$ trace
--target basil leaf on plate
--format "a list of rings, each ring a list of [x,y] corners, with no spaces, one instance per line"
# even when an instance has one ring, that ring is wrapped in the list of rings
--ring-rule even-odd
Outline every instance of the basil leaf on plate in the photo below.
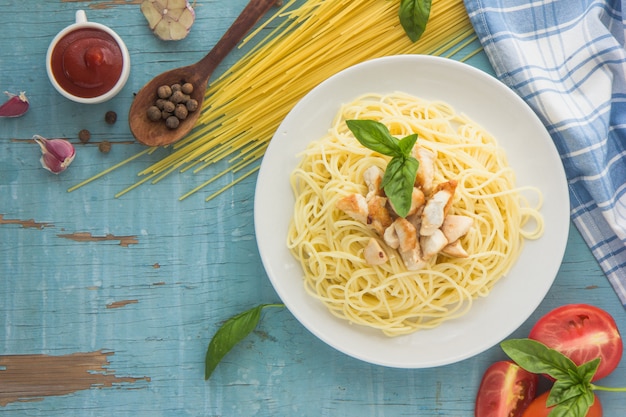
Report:
[[[410,210],[412,199],[413,188],[417,172],[420,163],[413,157],[405,157],[403,158],[392,158],[389,162],[385,171],[381,185],[390,201],[394,209],[399,216],[405,217]]]
[[[411,134],[399,140],[392,136],[385,124],[372,120],[346,120],[347,125],[357,139],[363,146],[380,153],[392,157],[386,168],[381,185],[398,216],[405,217],[410,209],[414,184],[419,166],[419,161],[410,155],[417,138],[417,134]]]
[[[367,148],[388,156],[396,157],[397,156],[404,156],[398,140],[390,134],[386,126],[379,122],[372,120],[346,120],[346,124],[360,143]]]
[[[410,135],[405,137],[399,140],[398,144],[402,154],[403,155],[407,157],[411,155],[412,150],[417,140],[418,136],[417,134],[412,134]]]

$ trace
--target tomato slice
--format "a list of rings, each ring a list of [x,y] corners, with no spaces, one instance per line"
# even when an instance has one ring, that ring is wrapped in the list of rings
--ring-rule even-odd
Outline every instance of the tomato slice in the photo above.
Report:
[[[593,380],[601,379],[611,373],[617,366],[621,359],[623,351],[623,342],[614,319],[609,313],[595,306],[584,304],[569,304],[557,308],[549,312],[540,319],[530,331],[529,338],[539,341],[569,357],[573,362],[579,365],[599,357],[601,361]]]
[[[475,417],[521,417],[523,412],[535,397],[538,381],[538,376],[525,370],[511,361],[500,361],[494,363],[485,371],[477,394],[475,408]]]
[[[549,391],[538,396],[528,407],[523,413],[522,417],[547,417],[554,407],[546,407],[546,402],[549,395]],[[594,393],[594,402],[589,409],[585,417],[602,417],[602,413],[603,413],[601,404],[597,396],[596,397]]]

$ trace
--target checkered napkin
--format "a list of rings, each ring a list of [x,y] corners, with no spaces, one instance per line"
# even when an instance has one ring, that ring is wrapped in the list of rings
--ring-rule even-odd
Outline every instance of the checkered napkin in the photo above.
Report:
[[[624,48],[626,29],[622,12],[626,4],[626,0],[464,0],[471,21],[498,78],[521,96],[539,116],[547,128],[561,156],[568,180],[571,203],[571,217],[611,283],[622,303],[626,308],[626,52]]]

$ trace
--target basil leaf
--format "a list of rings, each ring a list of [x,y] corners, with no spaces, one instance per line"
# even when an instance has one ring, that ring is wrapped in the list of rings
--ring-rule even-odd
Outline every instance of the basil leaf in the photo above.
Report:
[[[592,379],[596,372],[600,362],[600,358],[596,358],[577,367],[576,370],[568,370],[570,377],[565,379],[556,380],[550,391],[546,404],[547,406],[551,406],[568,402],[576,399],[581,396],[587,396],[591,393],[590,401],[588,407],[594,402],[593,391],[590,385]],[[580,403],[577,407],[581,407]]]
[[[394,157],[399,156],[404,156],[397,139],[390,134],[386,126],[379,122],[372,120],[346,120],[346,124],[360,143],[364,146],[370,149],[385,155]]]
[[[417,140],[418,136],[417,134],[412,134],[410,135],[405,137],[399,140],[398,144],[403,156],[407,157],[411,156],[411,153],[414,146]]]
[[[399,12],[399,18],[401,25],[412,42],[416,42],[422,35],[425,30],[430,15],[431,7],[431,0],[401,0]]]
[[[505,353],[520,366],[530,372],[549,375],[556,380],[571,380],[570,371],[577,373],[577,367],[573,361],[558,351],[549,348],[540,342],[530,339],[510,339],[502,342],[501,346]]]
[[[228,352],[238,343],[254,330],[260,319],[262,309],[266,307],[272,307],[285,306],[281,304],[261,304],[228,319],[217,331],[210,342],[206,353],[205,362],[205,380],[208,380],[219,363]]]
[[[552,409],[548,415],[548,417],[571,417],[571,414],[569,414],[571,411],[569,404],[560,404],[558,405]]]
[[[417,138],[417,134],[411,134],[399,140],[392,136],[386,126],[379,122],[371,120],[346,120],[346,124],[360,143],[367,148],[388,156],[392,156],[385,170],[381,186],[389,199],[398,216],[405,217],[410,210],[414,183],[419,165],[418,160],[410,155]]]
[[[597,358],[582,364],[578,368],[578,374],[581,380],[581,383],[588,387],[591,383],[593,378],[596,373],[599,366],[601,359]]]
[[[548,415],[548,417],[562,417],[585,416],[594,401],[594,393],[590,390],[588,390],[578,396],[569,399],[555,406]]]
[[[579,396],[583,394],[585,390],[584,386],[580,384],[570,380],[557,380],[554,384],[547,399],[546,404],[548,406],[553,406],[570,400]]]
[[[397,214],[402,217],[406,217],[411,207],[413,188],[417,172],[420,163],[413,157],[407,158],[392,158],[389,162],[385,171],[381,185],[390,201]]]

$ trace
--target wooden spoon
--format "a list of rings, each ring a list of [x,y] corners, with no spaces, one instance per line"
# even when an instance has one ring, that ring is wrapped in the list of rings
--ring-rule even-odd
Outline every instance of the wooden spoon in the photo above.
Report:
[[[157,76],[150,81],[136,94],[129,112],[129,123],[132,134],[141,143],[151,146],[161,146],[170,144],[180,139],[192,130],[201,112],[201,107],[209,79],[212,73],[219,64],[242,39],[245,35],[270,8],[278,0],[251,0],[242,12],[223,36],[207,55],[195,64],[167,71]],[[157,90],[159,86],[186,82],[193,83],[194,89],[190,97],[198,101],[198,110],[189,113],[176,129],[167,128],[164,121],[153,122],[147,118],[147,109],[154,104],[157,98]]]

